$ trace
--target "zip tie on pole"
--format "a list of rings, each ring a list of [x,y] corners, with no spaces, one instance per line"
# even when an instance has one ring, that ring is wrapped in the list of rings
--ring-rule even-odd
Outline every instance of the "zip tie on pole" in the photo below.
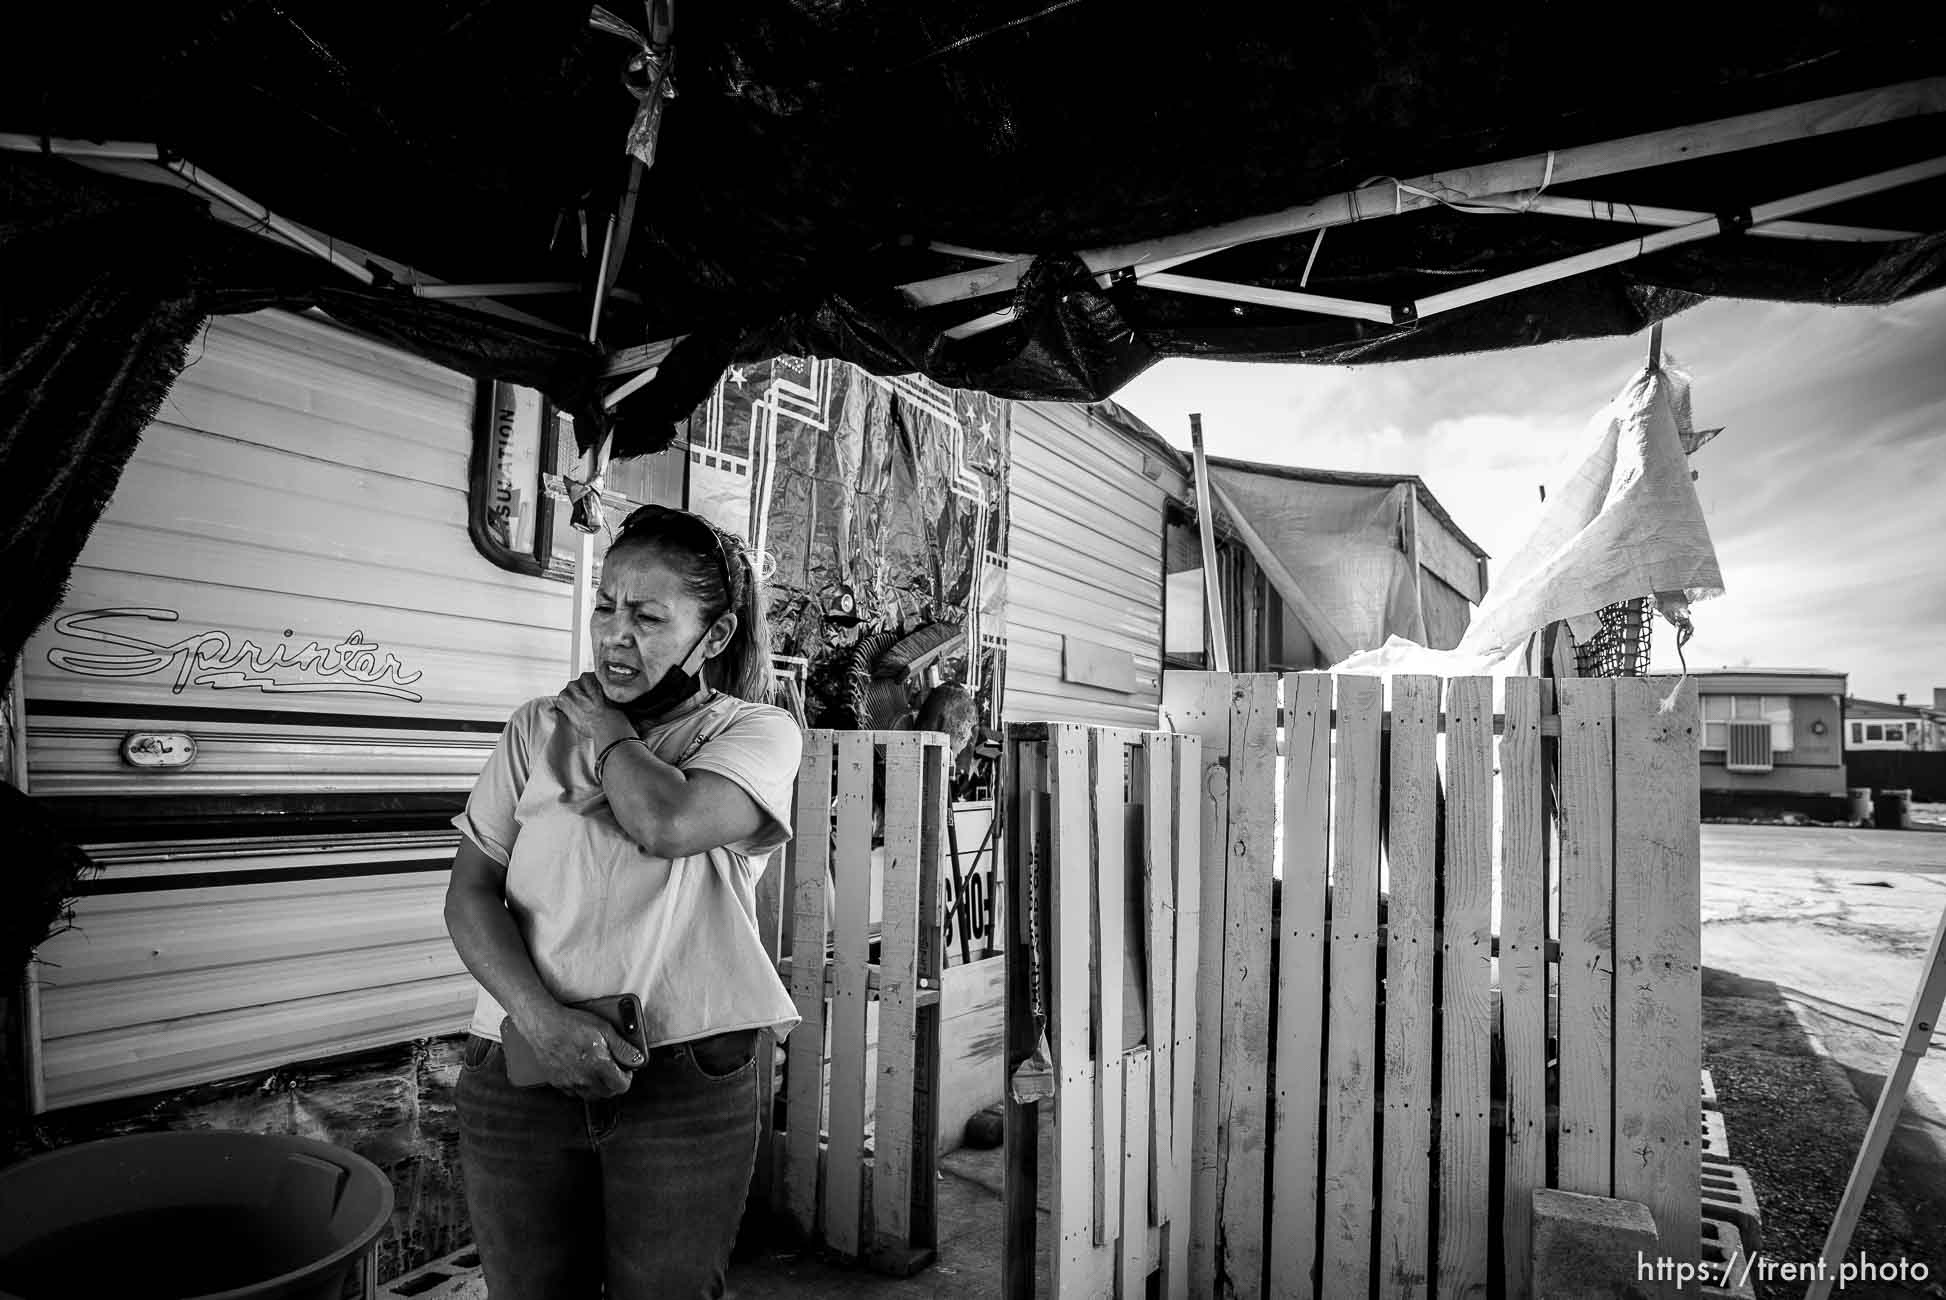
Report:
[[[1328,228],[1322,226],[1318,228],[1300,279],[1300,289],[1307,287],[1323,239]]]

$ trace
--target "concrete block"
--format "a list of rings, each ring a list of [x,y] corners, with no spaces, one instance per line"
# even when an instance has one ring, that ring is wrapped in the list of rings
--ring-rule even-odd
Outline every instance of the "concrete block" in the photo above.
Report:
[[[379,1300],[484,1300],[486,1293],[477,1251],[470,1245],[447,1256],[383,1284],[378,1289]]]
[[[1699,1287],[1702,1295],[1733,1300],[1754,1300],[1754,1289],[1745,1275],[1747,1271],[1745,1246],[1735,1224],[1706,1216],[1701,1221],[1700,1260],[1707,1280]]]
[[[1659,1294],[1658,1283],[1640,1279],[1642,1261],[1658,1258],[1658,1235],[1652,1214],[1642,1203],[1539,1188],[1533,1192],[1533,1294],[1556,1300],[1646,1300]]]
[[[1755,1255],[1763,1249],[1761,1214],[1753,1182],[1744,1167],[1705,1160],[1701,1165],[1702,1212],[1705,1216],[1734,1224],[1738,1229],[1746,1250]]]
[[[1701,1104],[1705,1110],[1720,1110],[1717,1093],[1711,1072],[1707,1069],[1703,1069],[1700,1076],[1701,1088]]]
[[[1701,1113],[1701,1124],[1702,1158],[1727,1164],[1731,1159],[1727,1139],[1727,1131],[1721,1112],[1705,1109]]]

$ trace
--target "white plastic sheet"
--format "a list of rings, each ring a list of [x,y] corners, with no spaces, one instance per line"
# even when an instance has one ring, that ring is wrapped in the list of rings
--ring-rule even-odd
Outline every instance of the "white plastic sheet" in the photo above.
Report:
[[[1431,650],[1396,636],[1377,649],[1352,656],[1332,668],[1344,673],[1506,676],[1521,671],[1520,656],[1529,638],[1556,620],[1584,626],[1603,606],[1653,594],[1664,613],[1686,619],[1688,602],[1723,592],[1723,580],[1686,459],[1701,439],[1689,422],[1689,377],[1666,361],[1659,369],[1639,371],[1590,423],[1581,460],[1548,489],[1545,502],[1535,509],[1527,540],[1502,568],[1460,644],[1450,651]]]

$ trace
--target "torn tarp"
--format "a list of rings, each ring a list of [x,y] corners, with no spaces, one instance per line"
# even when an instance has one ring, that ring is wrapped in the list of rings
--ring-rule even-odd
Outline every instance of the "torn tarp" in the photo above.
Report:
[[[1558,620],[1574,626],[1614,603],[1654,595],[1665,612],[1686,611],[1688,602],[1723,592],[1722,576],[1687,462],[1687,449],[1702,440],[1689,424],[1689,376],[1666,361],[1659,369],[1639,371],[1591,421],[1580,461],[1549,485],[1545,502],[1534,508],[1526,541],[1505,564],[1465,636],[1451,652],[1431,651],[1400,638],[1334,666],[1340,672],[1472,674],[1510,671],[1506,663],[1532,636]]]

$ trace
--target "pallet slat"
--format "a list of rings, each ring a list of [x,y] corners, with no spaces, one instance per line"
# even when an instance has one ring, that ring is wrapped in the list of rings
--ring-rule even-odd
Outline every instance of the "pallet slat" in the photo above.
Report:
[[[1154,1136],[1154,1149],[1147,1168],[1149,1209],[1145,1222],[1159,1226],[1167,1221],[1174,1142],[1173,1065],[1175,970],[1175,798],[1172,755],[1167,737],[1152,735],[1143,737],[1141,767],[1144,804],[1144,867],[1146,899],[1147,1042],[1151,1052],[1150,1112],[1146,1122]]]
[[[1319,1153],[1318,1105],[1323,1066],[1325,909],[1329,857],[1330,815],[1331,677],[1323,674],[1293,674],[1284,679],[1287,736],[1284,793],[1284,852],[1278,941],[1280,945],[1277,997],[1277,1067],[1273,1105],[1272,1225],[1267,1255],[1271,1300],[1313,1300]]]
[[[1695,1258],[1699,1242],[1700,1073],[1700,807],[1696,797],[1698,726],[1695,681],[1635,678],[1615,682],[1615,785],[1629,792],[1615,810],[1615,1195],[1648,1204],[1658,1226],[1658,1247],[1677,1259]]]
[[[1151,1162],[1153,1137],[1150,1126],[1154,1053],[1146,1047],[1134,1049],[1127,1054],[1125,1072],[1125,1145],[1121,1153],[1123,1168],[1120,1183],[1123,1192],[1116,1288],[1116,1295],[1136,1300],[1146,1296],[1151,1261],[1148,1205],[1149,1199],[1149,1166]]]
[[[873,746],[871,735],[846,731],[837,736],[837,785],[836,904],[833,920],[833,977],[829,1120],[823,1222],[823,1240],[840,1253],[857,1255],[860,1245],[865,1107],[868,937],[867,930],[871,889]]]
[[[1201,1032],[1196,1019],[1201,936],[1201,842],[1198,818],[1203,772],[1201,741],[1192,735],[1171,737],[1175,895],[1177,903],[1173,1020],[1174,1029],[1172,1098],[1171,1191],[1166,1239],[1167,1269],[1163,1289],[1164,1300],[1185,1300],[1197,1289],[1192,1272],[1190,1224],[1192,1219],[1196,1073]]]
[[[1435,1027],[1433,1009],[1433,983],[1436,955],[1437,718],[1441,707],[1441,681],[1433,676],[1394,677],[1388,772],[1389,826],[1387,845],[1390,885],[1388,913],[1384,1082],[1384,1141],[1380,1179],[1379,1296],[1424,1297],[1429,1291],[1428,1251],[1430,1236]]]
[[[1095,830],[1095,960],[1091,971],[1097,987],[1095,1132],[1094,1173],[1094,1242],[1098,1247],[1111,1248],[1119,1236],[1124,1119],[1124,995],[1127,976],[1125,891],[1127,880],[1124,826],[1125,746],[1120,740],[1091,733],[1092,810]],[[1112,1261],[1112,1248],[1104,1256]]]
[[[1440,1296],[1461,1297],[1486,1292],[1489,1259],[1490,1035],[1490,946],[1493,834],[1493,748],[1491,679],[1457,678],[1450,683],[1447,746],[1448,793],[1446,830],[1447,866],[1443,911],[1439,1176],[1440,1204],[1437,1228],[1437,1285]]]
[[[1275,817],[1277,678],[1266,675],[1240,677],[1231,712],[1229,829],[1222,979],[1221,1072],[1219,1078],[1219,1206],[1220,1274],[1237,1295],[1257,1297],[1263,1288],[1268,1126],[1271,918]]]
[[[882,892],[881,973],[877,1057],[877,1101],[874,1133],[873,1218],[875,1244],[881,1248],[901,1248],[910,1240],[915,1143],[933,1143],[931,1132],[914,1132],[913,1098],[918,1029],[918,937],[920,925],[921,831],[925,820],[923,746],[917,734],[887,740],[882,824],[885,846]]]
[[[1339,724],[1336,741],[1333,879],[1329,939],[1330,990],[1326,1056],[1322,1292],[1327,1297],[1368,1294],[1374,1201],[1375,1050],[1377,993],[1377,904],[1379,865],[1379,774],[1382,683],[1374,677],[1339,676],[1337,682]]]
[[[1095,1087],[1088,991],[1093,976],[1090,932],[1093,921],[1092,799],[1088,730],[1076,725],[1054,724],[1048,727],[1053,829],[1050,904],[1054,970],[1048,1000],[1055,1036],[1057,1179],[1053,1219],[1052,1285],[1057,1296],[1100,1293],[1099,1259],[1104,1257],[1094,1244]]]
[[[786,1041],[788,1082],[783,1201],[786,1216],[800,1235],[814,1236],[819,1220],[819,1159],[824,1088],[825,1000],[823,962],[796,961],[790,973],[790,991],[801,1021]],[[792,844],[792,953],[823,953],[826,941],[834,739],[830,730],[807,731],[796,792],[795,835]]]
[[[1500,768],[1503,798],[1499,980],[1506,1083],[1501,1250],[1508,1294],[1525,1296],[1531,1289],[1531,1210],[1533,1190],[1546,1185],[1546,1144],[1547,974],[1545,962],[1547,889],[1543,871],[1545,820],[1541,735],[1542,699],[1539,679],[1514,679],[1506,685],[1506,724],[1501,743]]]
[[[1218,1155],[1218,1095],[1222,1010],[1222,963],[1227,875],[1223,867],[1228,859],[1229,771],[1211,755],[1206,741],[1199,790],[1199,905],[1195,1063],[1189,1270],[1198,1290],[1214,1286],[1216,1271],[1219,1160]],[[1223,746],[1227,752],[1228,726],[1223,726]]]
[[[1557,1185],[1565,1191],[1604,1196],[1612,1194],[1613,1016],[1614,768],[1613,729],[1615,684],[1611,679],[1562,679],[1558,684],[1562,731],[1560,746],[1560,845],[1559,998],[1560,1047]]]

